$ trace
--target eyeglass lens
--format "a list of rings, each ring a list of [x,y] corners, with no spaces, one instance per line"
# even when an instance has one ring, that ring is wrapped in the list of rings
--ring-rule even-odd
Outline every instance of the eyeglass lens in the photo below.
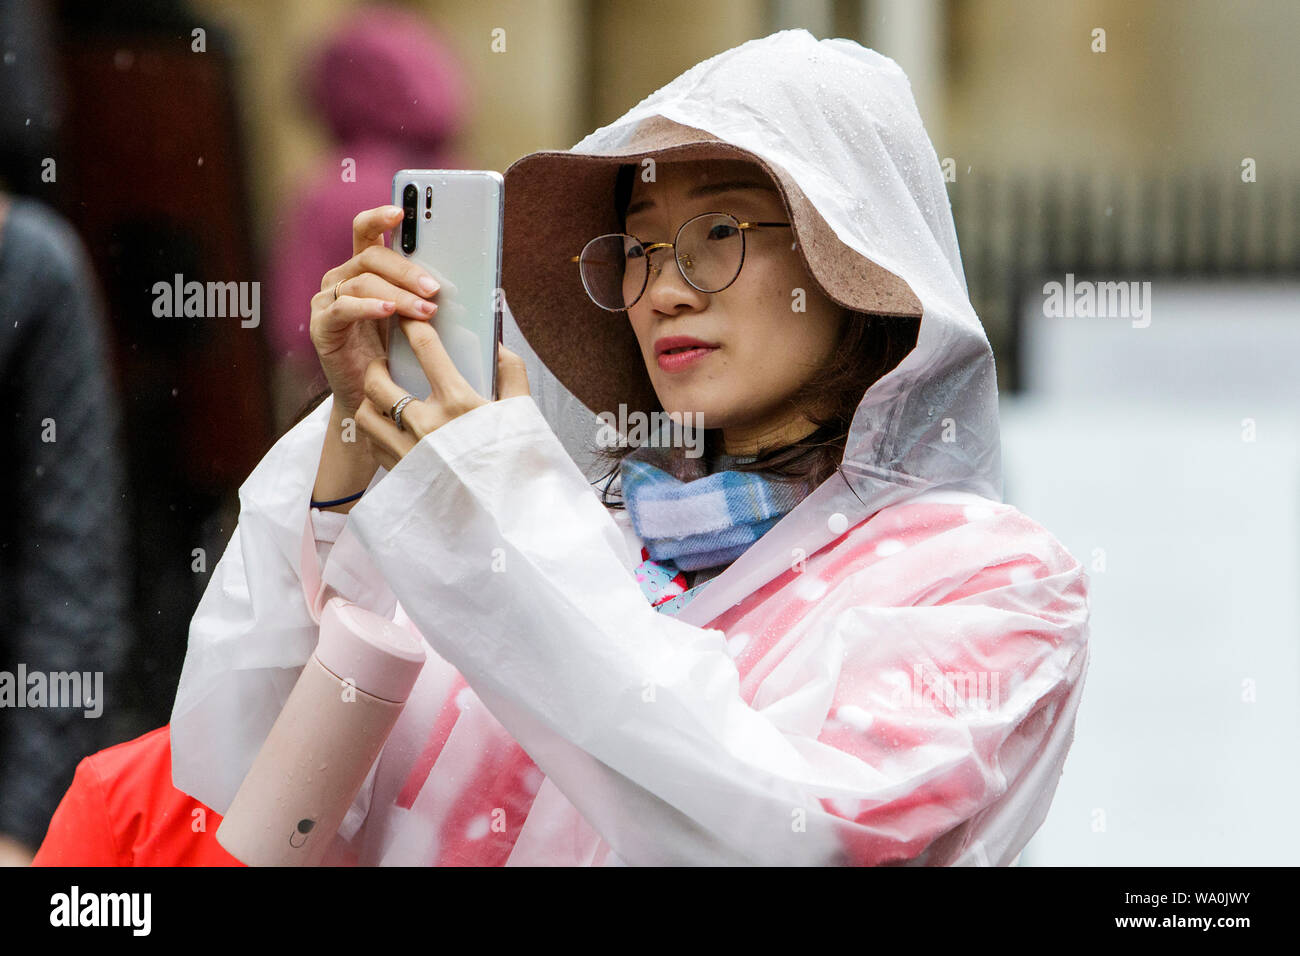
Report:
[[[651,258],[657,256],[652,270],[657,275],[670,250],[661,248],[647,255],[644,245],[633,237],[619,234],[598,237],[588,243],[580,257],[581,278],[589,295],[601,307],[611,310],[629,309],[639,298],[646,286],[652,266]],[[683,225],[676,238],[675,254],[683,275],[690,284],[701,292],[709,293],[723,290],[736,278],[744,257],[744,236],[735,218],[724,214],[708,214],[694,218]]]

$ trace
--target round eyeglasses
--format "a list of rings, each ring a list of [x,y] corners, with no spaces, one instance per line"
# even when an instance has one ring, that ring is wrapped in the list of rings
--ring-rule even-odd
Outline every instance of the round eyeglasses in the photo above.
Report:
[[[727,213],[714,213],[697,215],[680,226],[672,243],[644,244],[634,236],[622,233],[602,235],[589,241],[578,256],[573,256],[570,261],[578,263],[581,280],[588,295],[597,306],[608,311],[623,311],[633,306],[643,295],[652,273],[657,276],[661,268],[650,263],[651,253],[664,248],[672,249],[679,269],[686,282],[702,293],[721,292],[735,281],[743,265],[746,247],[745,232],[755,228],[790,227],[790,223],[770,222],[742,222]]]

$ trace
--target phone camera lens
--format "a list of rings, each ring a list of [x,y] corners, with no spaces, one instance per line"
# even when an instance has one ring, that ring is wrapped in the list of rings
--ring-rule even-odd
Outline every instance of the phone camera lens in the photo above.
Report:
[[[408,184],[403,191],[403,218],[401,226],[401,247],[403,252],[409,255],[416,249],[416,217],[419,192],[414,184]]]

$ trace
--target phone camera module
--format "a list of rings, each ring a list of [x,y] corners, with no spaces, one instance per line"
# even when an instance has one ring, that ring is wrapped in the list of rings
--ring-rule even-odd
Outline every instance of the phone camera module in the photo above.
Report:
[[[414,184],[408,184],[403,191],[403,218],[401,226],[401,247],[403,252],[408,255],[414,252],[416,245],[416,218],[419,192]]]

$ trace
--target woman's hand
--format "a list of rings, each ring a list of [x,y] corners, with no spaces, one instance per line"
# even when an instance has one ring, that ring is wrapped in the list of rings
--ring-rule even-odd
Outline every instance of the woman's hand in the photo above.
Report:
[[[409,393],[392,381],[385,357],[372,360],[366,370],[364,380],[364,400],[357,409],[355,420],[369,444],[373,459],[390,471],[423,437],[455,418],[489,402],[476,392],[455,366],[435,330],[428,322],[402,319],[401,325],[432,387],[431,395],[425,401],[411,400],[401,412],[402,426],[400,430],[392,419],[392,406]],[[525,364],[519,356],[500,344],[497,365],[498,400],[530,394]]]
[[[353,258],[323,275],[321,290],[311,301],[310,336],[333,394],[336,410],[351,418],[364,399],[366,370],[371,363],[386,356],[384,327],[379,321],[395,314],[426,321],[438,307],[428,299],[438,291],[438,284],[422,267],[383,245],[383,233],[399,226],[403,213],[400,207],[389,205],[363,211],[353,222]]]

